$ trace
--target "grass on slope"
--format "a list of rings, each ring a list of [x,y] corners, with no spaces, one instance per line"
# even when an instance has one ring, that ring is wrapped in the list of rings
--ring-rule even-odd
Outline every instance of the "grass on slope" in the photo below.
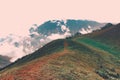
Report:
[[[64,40],[62,39],[58,39],[60,40],[56,40],[49,43],[38,50],[31,54],[25,56],[20,59],[19,59],[13,63],[9,65],[2,69],[4,71],[6,71],[12,68],[17,68],[31,61],[44,56],[49,55],[53,53],[58,52],[62,50],[63,50],[64,46],[63,45]],[[56,46],[57,44],[57,48]],[[56,44],[56,45],[55,46],[55,44]]]
[[[120,58],[120,54],[119,56],[120,51],[119,51],[111,46],[109,45],[104,44],[93,39],[82,37],[80,38],[76,38],[76,40],[77,42],[89,45],[95,48],[97,48],[101,50],[103,50],[116,56]]]
[[[13,70],[8,69],[9,72],[6,71],[4,72],[5,74],[2,73],[2,77],[6,79],[8,78],[9,79],[12,75],[13,80],[104,80],[103,77],[99,76],[99,74],[101,74],[105,76],[110,76],[109,74],[105,72],[103,73],[100,72],[104,69],[109,71],[109,69],[113,69],[115,70],[112,75],[115,75],[119,72],[116,70],[120,70],[117,63],[116,64],[116,59],[111,55],[104,51],[94,48],[90,46],[85,46],[87,45],[80,42],[69,39],[64,39],[66,40],[57,40],[50,43],[45,46],[44,47],[42,52],[38,51],[39,52],[35,53],[31,56],[29,56],[25,59],[21,59],[21,61],[20,62],[24,61],[28,61],[28,63],[23,65],[22,67],[18,66],[12,66],[12,68]],[[41,53],[42,53],[44,54],[41,57]],[[33,58],[32,56],[37,56]],[[19,69],[14,69],[16,67]],[[96,71],[99,73],[98,75],[96,72]],[[110,80],[110,77],[107,79]],[[65,42],[67,43],[65,46]],[[7,75],[10,74],[9,76]],[[20,63],[18,64],[20,65]],[[29,60],[26,60],[27,59]]]
[[[38,78],[48,80],[49,78],[55,80],[103,80],[103,76],[109,76],[109,74],[105,72],[101,73],[99,72],[102,71],[104,68],[104,70],[108,70],[109,73],[111,71],[108,69],[112,69],[112,68],[116,70],[116,65],[117,67],[116,61],[115,63],[116,60],[112,55],[105,52],[101,50],[91,48],[90,46],[87,46],[83,44],[68,39],[67,42],[70,45],[67,48],[68,50],[65,55],[59,57],[53,60],[50,60],[48,64],[45,64],[41,72],[46,75],[44,75]],[[99,76],[96,72],[97,71],[101,74],[102,74],[102,77]],[[112,72],[115,73],[114,75],[116,76],[116,72]],[[63,53],[65,52],[61,52],[59,53]],[[99,67],[103,66],[102,67],[102,68]],[[115,60],[112,60],[113,59]]]

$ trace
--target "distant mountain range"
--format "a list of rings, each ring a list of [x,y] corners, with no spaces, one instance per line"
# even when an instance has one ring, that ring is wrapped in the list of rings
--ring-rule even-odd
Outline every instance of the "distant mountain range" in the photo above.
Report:
[[[10,63],[10,58],[6,56],[1,56],[0,54],[0,68],[2,68],[10,64],[11,62]]]
[[[81,20],[65,20],[67,21],[61,20],[50,20],[52,21],[48,21],[39,26],[35,29],[31,28],[30,30],[31,34],[33,32],[38,32],[36,33],[41,34],[49,36],[49,35],[58,33],[61,34],[65,34],[66,31],[70,32],[71,35],[73,35],[78,32],[82,31],[83,29],[87,32],[88,32],[87,29],[91,28],[93,30],[98,29],[104,26],[104,24],[103,23],[99,23],[95,21]]]
[[[86,34],[92,32],[94,30],[99,29],[105,25],[105,23],[100,23],[95,21],[81,20],[73,20],[67,19],[69,20],[51,20],[47,21],[44,23],[38,26],[39,25],[35,24],[29,29],[30,34],[27,36],[22,36],[11,34],[7,36],[3,37],[5,38],[0,38],[0,55],[11,57],[11,60],[9,61],[13,62],[19,58],[23,57],[24,56],[33,52],[49,42],[56,39],[62,39],[66,37],[68,37],[72,35],[73,35],[78,32],[82,34]]]
[[[20,59],[11,64],[4,68],[0,70],[0,79],[3,80],[9,80],[7,79],[14,80],[61,80],[119,80],[120,78],[120,52],[120,47],[119,43],[120,39],[120,24],[115,25],[108,23],[110,24],[108,24],[100,30],[96,30],[91,33],[85,35],[81,35],[75,34],[75,35],[71,37],[67,37],[66,39],[61,39],[55,40],[47,44],[41,48],[37,50],[33,53],[23,57]],[[34,29],[33,32],[39,32],[38,28]],[[49,36],[50,33],[48,34],[44,32],[43,33],[44,35]],[[37,33],[40,34],[41,36],[41,33]],[[63,33],[58,33],[61,34]]]

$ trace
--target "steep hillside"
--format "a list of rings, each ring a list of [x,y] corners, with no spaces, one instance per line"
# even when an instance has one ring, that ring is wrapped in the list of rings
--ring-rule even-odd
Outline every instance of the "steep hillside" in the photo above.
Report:
[[[63,40],[57,40],[50,43],[46,45],[45,46],[34,53],[30,55],[26,56],[21,59],[10,65],[4,69],[0,71],[0,80],[103,80],[107,79],[110,80],[115,79],[119,79],[120,77],[120,63],[118,59],[112,55],[107,52],[91,46],[84,44],[81,42],[79,42],[74,39],[67,39]]]
[[[120,38],[120,24],[116,24],[118,25],[112,25],[109,27],[97,32],[92,33],[92,37],[91,35],[92,38],[100,41],[103,42],[110,44],[116,45],[120,46],[120,42],[119,44]]]
[[[109,24],[108,24],[101,30],[99,30],[87,35],[85,35],[79,38],[77,38],[77,40],[83,42],[83,43],[87,43],[89,45],[96,47],[100,49],[108,52],[115,55],[116,56],[120,58],[120,24],[115,25]]]

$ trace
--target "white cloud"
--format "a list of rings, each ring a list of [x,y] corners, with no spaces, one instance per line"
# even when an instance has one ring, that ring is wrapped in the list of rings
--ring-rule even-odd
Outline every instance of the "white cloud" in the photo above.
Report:
[[[62,31],[65,32],[63,31],[69,32],[70,31],[69,28],[65,27],[67,26],[62,25],[61,28]]]
[[[65,27],[67,26],[62,25],[61,28],[61,30],[65,32],[64,34],[58,34],[60,33],[54,34],[52,34],[47,37],[48,39],[53,40],[57,39],[61,39],[71,36],[71,34],[69,28]]]
[[[19,58],[23,57],[24,55],[25,57],[25,53],[23,51],[23,47],[22,46],[18,48],[13,45],[10,45],[9,43],[5,43],[1,45],[0,48],[0,55],[7,56],[11,57],[11,60],[9,61],[13,62]]]
[[[52,34],[46,38],[48,38],[48,39],[52,40],[61,39],[65,38],[65,36],[60,34]]]
[[[44,42],[45,40],[44,39],[40,39],[40,42]]]
[[[18,47],[20,48],[14,48],[14,50],[12,54],[14,55],[9,55],[12,57],[10,61],[13,62],[17,60],[17,59],[22,57],[26,55],[24,51],[23,53],[23,47]]]
[[[28,52],[29,50],[29,53],[31,49],[29,47],[30,46],[25,46],[25,44],[30,44],[30,40],[29,37],[25,38],[27,37],[23,37],[12,35],[8,35],[8,36],[4,38],[4,41],[0,43],[0,55],[11,57],[11,60],[9,61],[13,62],[19,58],[20,58],[26,55],[27,54],[29,54],[25,52],[24,49],[26,49],[26,51],[28,47],[29,48]],[[18,43],[18,47],[14,45],[16,44],[14,43]],[[25,43],[23,42],[26,41]]]
[[[94,30],[90,27],[92,26],[88,26],[88,28],[82,28],[78,31],[82,34],[85,34],[90,33]]]
[[[71,33],[69,32],[65,32],[64,36],[67,37],[71,36]]]
[[[62,25],[61,28],[61,29],[63,32],[67,29],[66,26]]]
[[[89,29],[91,29],[91,26],[88,26]]]
[[[54,34],[54,33],[48,36],[47,38],[51,40],[61,39],[65,38],[69,36],[71,36],[71,34],[69,28],[65,27],[67,26],[62,25],[61,28],[61,30],[65,33],[63,34],[58,33]]]

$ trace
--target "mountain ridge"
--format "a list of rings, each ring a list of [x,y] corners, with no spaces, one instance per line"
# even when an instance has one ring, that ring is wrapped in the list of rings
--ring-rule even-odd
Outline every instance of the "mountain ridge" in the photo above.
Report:
[[[114,25],[109,24],[108,26],[100,30],[95,31],[91,33],[83,35],[75,34],[77,35],[70,37],[65,38],[67,39],[60,39],[52,41],[41,48],[37,50],[32,54],[26,56],[20,59],[14,63],[10,65],[9,65],[1,70],[0,71],[0,79],[3,80],[9,79],[14,80],[20,80],[18,79],[25,80],[71,80],[115,80],[119,80],[120,78],[120,53],[119,55],[120,52],[119,47],[120,47],[119,43],[120,37],[119,38],[120,32],[119,33],[120,28],[120,24]]]
[[[96,31],[92,33],[85,35],[81,35],[73,37],[69,37],[66,39],[61,39],[53,41],[46,45],[42,48],[38,50],[34,53],[24,57],[20,60],[12,65],[11,65],[0,71],[1,76],[0,76],[2,80],[6,79],[10,79],[12,80],[16,79],[29,80],[41,79],[42,80],[66,80],[85,80],[83,79],[90,80],[96,80],[94,79],[101,80],[119,80],[120,78],[120,58],[117,57],[113,54],[109,52],[106,48],[108,48],[109,47],[105,45],[105,42],[98,41],[97,39],[94,38],[99,34],[94,34],[97,33],[98,33],[102,35],[109,35],[108,38],[110,37],[112,37],[108,34],[101,33],[105,31],[103,30],[99,30],[101,31]],[[104,30],[110,32],[113,30],[113,31],[119,28],[119,24],[118,27],[109,27]],[[113,40],[116,40],[116,36],[115,39],[113,36]],[[110,48],[113,46],[109,46]],[[101,39],[103,38],[101,37],[100,37]]]

